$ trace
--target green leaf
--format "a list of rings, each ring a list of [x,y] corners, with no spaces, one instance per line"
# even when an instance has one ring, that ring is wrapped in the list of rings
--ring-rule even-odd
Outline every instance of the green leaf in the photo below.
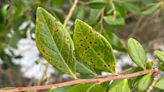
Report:
[[[130,12],[135,15],[141,15],[142,13],[140,9],[137,5],[130,3],[127,2],[123,3],[123,4],[125,8],[126,9]]]
[[[117,12],[119,12],[119,13],[122,17],[126,17],[127,15],[126,9],[125,8],[121,2],[119,3],[117,3],[115,4]]]
[[[100,34],[93,29],[89,25],[78,19],[75,22],[74,35],[73,35],[75,47],[80,58],[86,63],[93,68],[100,70],[113,72],[113,71],[115,67],[115,59],[112,47],[111,46],[107,40]]]
[[[79,84],[72,87],[67,90],[66,92],[106,92],[106,89],[102,87],[102,86],[98,84],[88,83],[81,83],[83,84]]]
[[[98,19],[100,15],[99,12],[100,14],[100,9],[90,9],[89,13],[90,11],[89,18],[89,23],[90,25],[94,25],[97,24]]]
[[[51,3],[53,8],[58,8],[62,6],[65,2],[65,0],[52,0]]]
[[[65,86],[63,87],[51,89],[50,89],[46,92],[64,92],[71,87],[73,86]]]
[[[156,83],[155,87],[160,89],[164,90],[164,78],[162,78]]]
[[[92,8],[96,9],[104,7],[106,4],[105,0],[92,0],[88,2],[85,4]]]
[[[74,12],[72,17],[74,20],[78,18],[79,19],[84,19],[85,17],[85,7],[83,6],[81,6],[77,8],[76,9]]]
[[[56,68],[61,71],[67,73],[71,74],[75,79],[75,63],[74,48],[73,42],[68,32],[59,21],[55,18],[49,13],[45,10],[43,8],[39,7],[37,10],[36,28],[36,43],[39,50],[48,62]]]
[[[136,64],[144,69],[145,69],[145,66],[144,66],[146,62],[146,53],[144,49],[140,43],[136,40],[132,38],[131,37],[128,41],[128,51],[129,55],[135,64]]]
[[[5,90],[3,91],[7,90],[12,89],[17,89],[14,87],[3,87],[5,88],[0,88],[0,90]]]
[[[149,3],[146,9],[147,10],[145,10],[141,13],[144,15],[149,15],[153,13],[154,12],[159,8],[160,4],[156,3],[150,3],[150,5]]]
[[[151,78],[151,74],[146,74],[148,75],[145,75],[139,80],[138,87],[139,92],[145,91],[148,87],[152,79]]]
[[[126,51],[124,43],[123,44],[122,40],[120,40],[117,36],[117,35],[110,31],[106,30],[105,29],[102,33],[102,34],[108,41],[112,46],[113,48],[118,50],[121,51]]]
[[[163,62],[159,62],[161,63],[158,65],[160,70],[163,71],[164,71],[164,66],[163,68],[164,64]]]
[[[115,81],[111,84],[109,89],[108,92],[131,92],[128,84],[128,80],[126,79],[122,79],[124,80],[117,80]]]
[[[164,52],[159,51],[155,51],[154,53],[157,58],[162,62],[164,63]]]
[[[110,15],[108,16],[104,16],[104,18],[105,22],[112,26],[122,26],[126,23],[125,22],[124,18],[120,16],[116,17]]]

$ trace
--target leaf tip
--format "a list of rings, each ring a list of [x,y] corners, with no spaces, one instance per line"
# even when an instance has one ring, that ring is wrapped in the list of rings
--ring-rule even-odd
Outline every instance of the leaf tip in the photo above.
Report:
[[[129,37],[128,42],[136,40],[134,38],[130,38]]]
[[[38,7],[37,10],[37,14],[43,11],[44,9],[42,7]]]
[[[75,24],[81,23],[83,21],[79,19],[76,19],[75,22]]]

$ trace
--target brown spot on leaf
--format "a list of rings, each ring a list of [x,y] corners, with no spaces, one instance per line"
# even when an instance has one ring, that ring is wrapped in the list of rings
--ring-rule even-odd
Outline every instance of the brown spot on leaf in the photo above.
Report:
[[[104,67],[107,67],[107,65],[104,65]]]
[[[56,29],[54,30],[52,31],[54,32],[58,32],[60,30]]]
[[[89,49],[85,48],[85,51]]]

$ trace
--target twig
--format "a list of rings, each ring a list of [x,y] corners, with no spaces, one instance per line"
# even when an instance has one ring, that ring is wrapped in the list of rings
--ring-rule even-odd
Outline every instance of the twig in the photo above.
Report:
[[[77,6],[78,0],[75,0],[69,12],[67,17],[66,18],[64,22],[64,26],[65,28],[68,23],[72,15],[74,10],[75,10],[76,6]]]
[[[103,24],[104,13],[104,9],[106,8],[102,8],[100,14],[101,14],[100,17],[100,22],[99,20],[100,26],[100,32],[101,34],[104,29]]]
[[[153,77],[153,81],[152,82],[148,89],[147,88],[146,92],[151,92],[153,89],[159,78],[159,72],[155,72],[157,73],[154,73]]]
[[[119,79],[128,78],[139,76],[146,74],[151,73],[159,72],[159,69],[157,68],[155,69],[146,70],[130,74],[126,74],[116,75],[109,76],[102,78],[85,79],[79,79],[71,81],[61,83],[48,85],[39,86],[25,87],[19,87],[15,89],[5,90],[0,90],[0,92],[16,92],[20,91],[35,90],[42,90],[49,89],[55,87],[55,88],[67,86],[81,83],[102,83],[107,81]]]
[[[43,73],[40,79],[37,84],[39,86],[43,80],[47,72],[49,65],[49,64],[48,62],[45,66],[45,68]]]
[[[44,78],[46,75],[49,65],[49,64],[48,62],[45,66],[45,68],[42,75],[39,80],[37,84],[37,86],[40,86],[41,82],[45,79]],[[37,90],[33,91],[36,92],[37,92]]]

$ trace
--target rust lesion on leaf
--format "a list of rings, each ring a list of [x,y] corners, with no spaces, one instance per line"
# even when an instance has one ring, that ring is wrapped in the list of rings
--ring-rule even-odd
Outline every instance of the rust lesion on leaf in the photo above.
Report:
[[[100,56],[100,53],[97,53],[98,56]]]
[[[89,65],[93,65],[93,62],[92,61],[88,61],[87,64]]]
[[[55,29],[55,30],[52,31],[54,32],[59,32],[59,29]]]
[[[55,24],[56,22],[60,22],[58,21],[60,20],[54,19]]]

